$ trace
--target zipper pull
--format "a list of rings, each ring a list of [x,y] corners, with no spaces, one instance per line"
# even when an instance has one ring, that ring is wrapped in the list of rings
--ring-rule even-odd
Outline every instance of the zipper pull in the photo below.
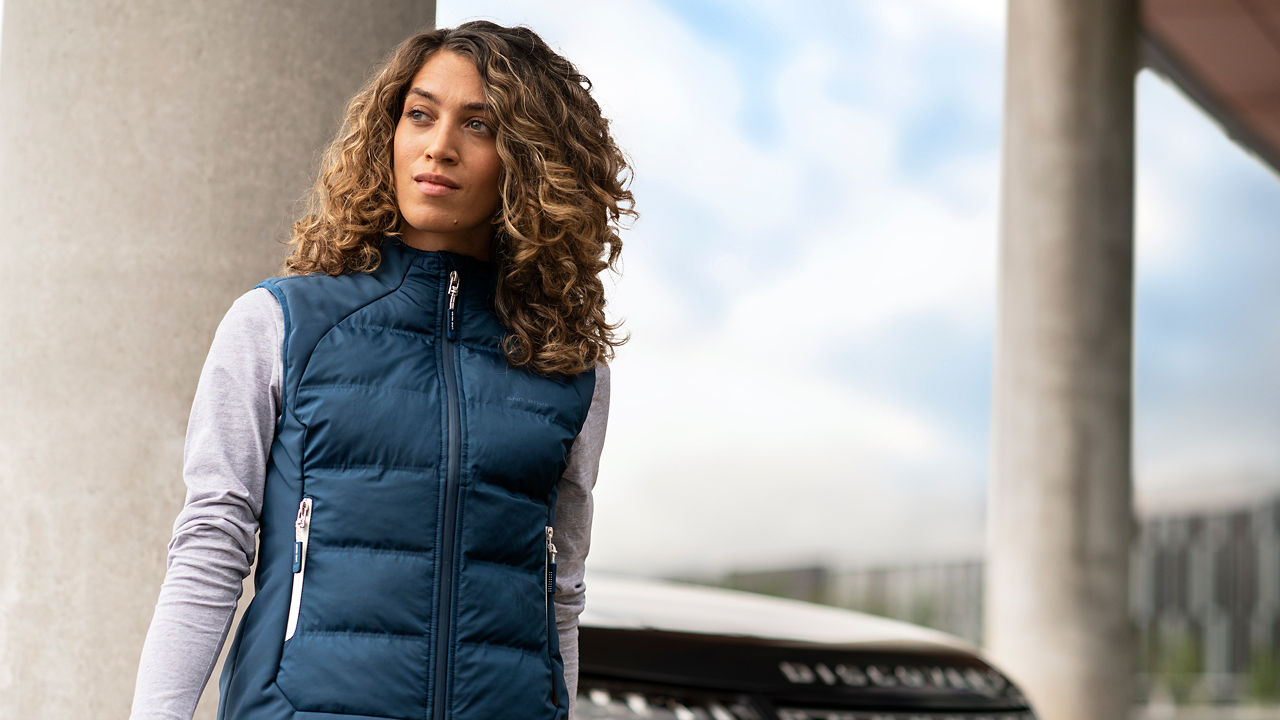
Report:
[[[456,340],[456,313],[455,308],[459,290],[460,282],[459,274],[457,270],[451,270],[449,276],[448,297],[449,295],[447,326],[447,335],[449,340]]]
[[[311,498],[303,498],[300,504],[297,518],[295,524],[295,550],[293,564],[293,573],[301,572],[303,546],[308,534],[308,528],[311,512]]]
[[[553,526],[546,526],[546,547],[549,554],[549,561],[547,577],[547,593],[555,594],[556,555],[557,551],[552,541],[553,535]]]

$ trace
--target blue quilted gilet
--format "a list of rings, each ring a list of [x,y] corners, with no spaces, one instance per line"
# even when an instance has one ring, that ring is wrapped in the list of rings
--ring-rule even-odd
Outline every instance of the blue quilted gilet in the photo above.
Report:
[[[554,614],[553,533],[556,485],[567,465],[568,452],[584,423],[594,389],[595,371],[548,378],[508,365],[499,344],[504,332],[493,310],[496,265],[447,251],[420,251],[390,237],[382,239],[382,262],[374,272],[278,277],[260,283],[276,295],[284,311],[282,410],[268,464],[253,597],[237,629],[220,680],[219,720],[419,719],[424,720],[566,720],[568,704]]]

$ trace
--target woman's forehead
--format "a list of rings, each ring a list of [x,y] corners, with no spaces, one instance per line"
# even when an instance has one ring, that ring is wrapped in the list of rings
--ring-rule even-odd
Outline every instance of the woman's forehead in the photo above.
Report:
[[[431,102],[462,106],[466,109],[483,109],[475,107],[484,105],[484,87],[482,78],[474,63],[469,57],[446,50],[440,50],[431,54],[415,74],[410,83],[409,93],[420,96]]]

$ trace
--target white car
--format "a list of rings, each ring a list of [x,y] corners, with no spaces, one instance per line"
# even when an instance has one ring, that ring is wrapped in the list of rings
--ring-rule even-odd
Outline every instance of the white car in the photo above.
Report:
[[[913,625],[828,606],[707,586],[588,572],[586,608],[580,619],[580,670],[575,715],[579,720],[636,718],[694,720],[1035,720],[1034,714],[1022,693],[971,645],[953,636]]]

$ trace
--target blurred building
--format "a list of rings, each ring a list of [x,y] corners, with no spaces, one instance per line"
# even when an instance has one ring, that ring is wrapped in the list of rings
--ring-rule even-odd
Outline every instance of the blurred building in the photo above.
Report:
[[[1280,494],[1246,505],[1210,510],[1153,513],[1143,517],[1133,550],[1131,611],[1138,644],[1138,694],[1166,693],[1181,701],[1275,700],[1280,693],[1280,535]],[[930,626],[980,645],[982,637],[982,559],[865,567],[841,570],[817,567],[731,572],[720,581],[727,586],[841,606]]]
[[[1219,699],[1276,695],[1276,659],[1280,654],[1280,496],[1250,506],[1212,512],[1194,512],[1153,516],[1143,522],[1133,558],[1133,613],[1141,644],[1138,656],[1142,669],[1154,679],[1172,683],[1177,694]]]
[[[832,584],[832,572],[830,568],[819,565],[760,571],[730,572],[721,583],[728,587],[751,592],[788,597],[812,602],[839,605],[829,595]]]

